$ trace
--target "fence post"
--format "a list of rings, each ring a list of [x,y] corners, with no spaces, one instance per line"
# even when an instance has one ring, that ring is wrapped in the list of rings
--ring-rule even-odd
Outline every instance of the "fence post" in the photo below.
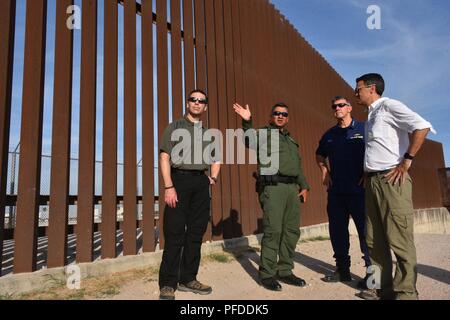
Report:
[[[22,108],[21,131],[20,140],[21,144],[19,178],[16,227],[14,231],[15,246],[14,259],[14,273],[29,272],[36,270],[36,261],[39,199],[40,193],[41,158],[42,132],[44,85],[45,61],[47,1],[43,0],[26,1],[26,24]]]

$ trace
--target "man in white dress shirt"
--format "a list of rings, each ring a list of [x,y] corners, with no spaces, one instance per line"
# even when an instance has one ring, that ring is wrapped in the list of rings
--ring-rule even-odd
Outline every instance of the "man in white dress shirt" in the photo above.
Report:
[[[401,102],[393,99],[382,97],[384,90],[384,80],[380,74],[370,73],[356,79],[355,94],[361,104],[368,107],[368,120],[366,126],[366,143],[364,167],[366,175],[365,190],[367,221],[366,219],[367,234],[366,239],[372,264],[379,267],[381,272],[380,284],[375,284],[375,290],[368,290],[361,292],[359,296],[365,299],[418,299],[418,293],[416,287],[417,272],[416,267],[416,251],[414,243],[413,226],[412,182],[408,172],[415,156],[421,147],[429,131],[435,132],[430,123],[414,112]],[[394,279],[392,277],[392,261],[391,250],[393,251],[397,261]]]

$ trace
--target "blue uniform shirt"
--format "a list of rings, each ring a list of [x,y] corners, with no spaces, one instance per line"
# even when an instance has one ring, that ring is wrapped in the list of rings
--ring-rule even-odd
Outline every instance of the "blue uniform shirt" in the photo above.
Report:
[[[348,128],[342,128],[338,125],[331,128],[323,135],[316,150],[316,154],[328,159],[330,165],[332,185],[328,192],[335,194],[360,194],[364,192],[364,188],[358,183],[363,175],[364,156],[365,148],[365,123],[353,120],[351,124]]]

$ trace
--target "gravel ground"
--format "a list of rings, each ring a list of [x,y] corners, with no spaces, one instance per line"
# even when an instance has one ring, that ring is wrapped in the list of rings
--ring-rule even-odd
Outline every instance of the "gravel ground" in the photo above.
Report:
[[[355,283],[365,274],[365,270],[360,251],[357,237],[351,236],[352,273],[356,280],[352,284],[336,283],[326,283],[321,280],[324,274],[334,271],[334,260],[332,256],[331,244],[329,240],[301,243],[297,246],[294,273],[307,281],[308,286],[303,288],[294,287],[284,284],[282,292],[274,292],[266,290],[258,284],[257,274],[259,251],[246,251],[236,259],[223,263],[209,260],[202,263],[198,276],[199,280],[212,286],[213,290],[212,294],[206,296],[176,291],[177,300],[323,300],[360,300],[355,295],[358,291]],[[417,234],[415,239],[418,258],[418,279],[417,286],[421,300],[450,300],[450,235]],[[157,281],[145,281],[137,280],[128,283],[120,288],[120,293],[109,299],[155,300],[160,296]]]

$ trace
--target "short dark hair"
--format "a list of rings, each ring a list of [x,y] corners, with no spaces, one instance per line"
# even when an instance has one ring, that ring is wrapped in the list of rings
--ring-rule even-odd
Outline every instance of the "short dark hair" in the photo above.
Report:
[[[335,96],[332,100],[331,103],[332,105],[335,104],[336,101],[341,100],[346,100],[349,105],[350,105],[350,104],[349,100],[345,97],[341,96],[337,95],[339,96]]]
[[[385,83],[383,78],[380,74],[374,73],[369,73],[363,75],[356,79],[356,82],[363,81],[366,86],[373,85],[375,85],[377,94],[381,96],[383,94],[385,87]]]
[[[276,103],[276,104],[272,106],[271,111],[272,112],[278,107],[282,107],[288,109],[290,108],[286,105],[286,104],[282,102],[280,102]]]
[[[195,89],[191,91],[188,95],[187,99],[194,93],[200,93],[204,95],[206,99],[207,102],[208,100],[207,94],[202,90],[200,89]]]

